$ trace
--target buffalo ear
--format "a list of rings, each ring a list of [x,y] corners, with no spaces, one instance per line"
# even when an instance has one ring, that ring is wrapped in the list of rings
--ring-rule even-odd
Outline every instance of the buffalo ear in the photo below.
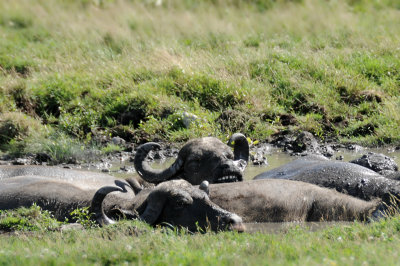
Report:
[[[199,189],[203,191],[208,195],[209,195],[209,182],[205,180],[200,184]]]
[[[143,190],[143,186],[139,183],[137,179],[131,178],[127,178],[126,181],[132,188],[135,194],[137,194],[141,191]]]

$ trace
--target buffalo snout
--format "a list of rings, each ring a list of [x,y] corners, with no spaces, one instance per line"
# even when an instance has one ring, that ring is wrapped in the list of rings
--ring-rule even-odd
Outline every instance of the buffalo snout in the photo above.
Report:
[[[243,223],[242,218],[235,214],[234,214],[224,217],[225,221],[223,222],[228,225],[228,228],[230,231],[243,232],[246,230],[245,226]]]

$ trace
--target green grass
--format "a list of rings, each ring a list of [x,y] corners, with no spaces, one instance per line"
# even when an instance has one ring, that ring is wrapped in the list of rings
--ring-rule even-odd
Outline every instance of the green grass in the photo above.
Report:
[[[66,264],[71,265],[114,264],[189,265],[213,265],[217,264],[228,265],[257,265],[261,264],[276,265],[319,265],[323,264],[338,265],[363,265],[368,264],[377,265],[394,265],[398,263],[399,257],[398,247],[400,246],[400,217],[397,215],[391,218],[368,224],[357,223],[342,225],[335,225],[313,232],[303,227],[293,225],[284,231],[273,233],[235,233],[231,232],[196,234],[189,234],[184,231],[150,227],[142,222],[126,221],[103,228],[93,227],[88,221],[85,210],[74,213],[88,229],[82,230],[59,231],[61,223],[56,223],[47,212],[44,212],[34,206],[28,209],[24,208],[15,211],[3,212],[0,217],[0,229],[11,226],[15,233],[0,235],[0,265],[33,265]]]
[[[115,152],[121,151],[124,149],[121,146],[113,144],[108,144],[107,146],[102,148],[101,151],[104,154],[109,154]]]
[[[55,230],[57,228],[62,224],[56,220],[50,212],[42,210],[40,207],[35,204],[29,208],[20,208],[16,210],[7,210],[9,211],[0,210],[0,230],[5,231],[39,231],[43,232]]]
[[[269,140],[272,134],[284,130],[298,131],[307,130],[322,139],[333,138],[341,142],[355,142],[366,145],[399,145],[400,110],[399,95],[400,91],[399,28],[400,7],[396,0],[373,1],[359,0],[326,1],[322,0],[295,0],[166,1],[157,6],[155,1],[88,1],[84,0],[50,1],[5,0],[0,3],[0,107],[1,113],[20,112],[36,120],[47,128],[89,146],[98,145],[89,143],[100,136],[123,136],[127,141],[140,142],[151,140],[183,141],[193,137],[213,135],[223,138],[235,131],[242,132],[251,138],[262,141]],[[12,148],[23,153],[34,149],[26,142],[21,144],[17,135],[0,143],[4,152]],[[196,115],[199,119],[187,129],[179,118],[184,111]],[[293,124],[282,124],[281,118],[289,114],[294,116]]]

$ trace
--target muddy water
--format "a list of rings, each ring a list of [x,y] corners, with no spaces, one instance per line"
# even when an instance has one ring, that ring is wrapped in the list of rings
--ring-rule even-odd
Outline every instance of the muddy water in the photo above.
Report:
[[[286,232],[291,229],[296,227],[300,227],[308,230],[313,231],[337,225],[347,225],[352,224],[349,222],[292,222],[288,223],[246,223],[245,225],[248,233],[254,233],[258,232],[265,233],[273,233]],[[298,158],[298,157],[290,155],[277,149],[273,149],[271,148],[269,153],[266,155],[268,164],[260,166],[249,164],[245,171],[244,178],[246,180],[251,180],[255,176],[266,171],[280,166]],[[384,149],[363,148],[354,151],[346,150],[340,150],[336,152],[332,159],[333,160],[342,156],[342,161],[348,162],[349,161],[360,157],[369,152],[382,153],[394,159],[399,166],[400,164],[400,150],[394,151]],[[126,162],[116,162],[111,169],[111,174],[121,177],[125,177],[132,176],[132,174],[137,175],[136,173],[122,173],[116,170],[122,167],[132,167],[132,163]],[[152,164],[152,168],[164,169],[173,163],[175,159],[168,159],[164,161],[157,161]]]
[[[275,168],[285,164],[291,161],[300,158],[296,156],[291,156],[287,153],[283,152],[279,150],[272,150],[271,154],[266,155],[268,164],[261,166],[257,166],[249,164],[245,171],[244,179],[249,180],[253,179],[253,177],[261,173]],[[386,155],[394,159],[400,167],[400,150],[392,151],[387,149],[379,148],[363,148],[355,151],[352,151],[343,149],[336,152],[332,159],[333,161],[337,158],[342,157],[342,161],[347,162],[359,158],[363,155],[369,152],[381,153]]]

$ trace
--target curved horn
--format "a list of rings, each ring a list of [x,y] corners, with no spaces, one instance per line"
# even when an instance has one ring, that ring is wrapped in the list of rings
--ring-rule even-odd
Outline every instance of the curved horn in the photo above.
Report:
[[[247,163],[249,159],[249,145],[247,139],[243,134],[239,133],[234,133],[231,137],[228,142],[228,146],[233,146],[234,150],[234,159],[235,161],[239,160],[243,160]]]
[[[115,223],[115,221],[110,218],[106,215],[102,206],[105,197],[110,193],[116,191],[122,191],[120,188],[116,187],[106,186],[108,187],[103,187],[98,190],[93,197],[91,204],[91,212],[93,212],[96,220],[99,225],[102,226]]]
[[[160,149],[160,145],[154,142],[150,142],[139,146],[134,159],[134,165],[136,170],[141,177],[146,181],[152,183],[159,183],[167,180],[177,175],[183,164],[183,160],[178,156],[178,158],[169,168],[162,170],[158,170],[152,169],[149,165],[145,160],[146,157],[150,151],[156,149]]]
[[[143,214],[140,215],[140,219],[151,225],[153,225],[156,221],[160,215],[164,206],[166,197],[165,192],[163,194],[163,191],[159,190],[154,190],[154,191],[150,193],[146,201],[147,205],[143,213]]]

